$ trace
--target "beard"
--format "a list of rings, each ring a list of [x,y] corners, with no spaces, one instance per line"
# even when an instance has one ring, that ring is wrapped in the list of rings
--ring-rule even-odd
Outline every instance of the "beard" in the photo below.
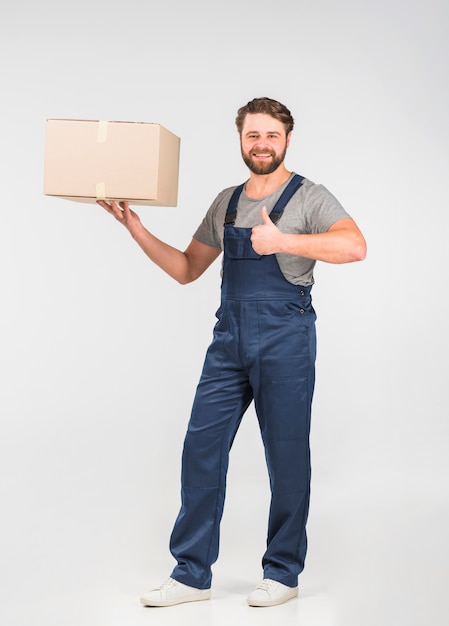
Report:
[[[242,157],[246,165],[250,170],[252,172],[257,175],[265,175],[270,174],[276,170],[281,164],[285,158],[287,147],[281,154],[277,154],[273,151],[266,151],[271,156],[271,160],[259,162],[260,161],[255,161],[253,157],[250,153],[246,153],[241,150]]]

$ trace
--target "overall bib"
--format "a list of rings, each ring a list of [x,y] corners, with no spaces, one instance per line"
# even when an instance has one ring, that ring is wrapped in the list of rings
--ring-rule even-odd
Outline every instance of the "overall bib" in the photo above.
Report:
[[[212,342],[208,349],[193,405],[184,445],[182,467],[182,504],[170,539],[170,551],[178,563],[171,575],[176,581],[205,590],[211,586],[211,567],[218,557],[220,523],[224,504],[229,452],[243,415],[253,399],[263,441],[271,490],[271,499],[266,550],[262,561],[264,576],[292,587],[297,585],[298,574],[302,571],[307,547],[306,524],[309,504],[310,476],[309,436],[316,353],[315,314],[311,302],[310,287],[292,285],[282,274],[275,255],[258,255],[251,246],[251,228],[235,228],[234,223],[242,185],[235,190],[229,203],[224,230],[224,250],[221,298]],[[288,201],[302,183],[303,178],[295,174],[269,215],[276,223]]]

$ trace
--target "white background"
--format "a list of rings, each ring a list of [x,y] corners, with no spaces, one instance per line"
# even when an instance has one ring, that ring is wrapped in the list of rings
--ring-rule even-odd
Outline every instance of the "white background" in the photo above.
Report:
[[[446,0],[232,1],[219,5],[206,0],[114,3],[93,0],[71,3],[26,0],[2,5],[0,16],[2,218],[0,226],[1,307],[0,312],[1,622],[9,625],[106,626],[145,624],[279,624],[367,626],[447,625],[448,536],[448,335],[447,331],[448,125],[448,12]],[[244,597],[260,579],[268,506],[268,488],[261,443],[252,409],[248,411],[232,451],[228,495],[222,527],[221,555],[214,569],[214,599],[210,602],[158,610],[139,607],[139,593],[165,580],[174,564],[166,546],[179,505],[180,453],[192,399],[218,306],[220,261],[216,262],[197,283],[181,288],[148,261],[121,226],[100,208],[43,196],[43,156],[46,119],[52,117],[159,122],[182,138],[178,207],[172,208],[141,207],[138,211],[145,225],[161,238],[183,249],[218,191],[246,179],[233,120],[238,108],[254,97],[266,95],[285,102],[297,122],[286,166],[329,188],[355,218],[368,240],[368,258],[362,263],[342,266],[318,265],[314,293],[319,343],[312,433],[313,475],[308,561],[300,582],[300,599],[274,609],[249,609]]]

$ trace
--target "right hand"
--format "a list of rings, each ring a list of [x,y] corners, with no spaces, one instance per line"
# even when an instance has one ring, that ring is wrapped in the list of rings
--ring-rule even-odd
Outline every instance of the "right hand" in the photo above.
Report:
[[[117,204],[114,200],[97,200],[97,204],[104,208],[109,213],[115,217],[121,224],[127,228],[132,235],[141,227],[141,222],[139,216],[134,211],[129,208],[129,202],[123,201]]]

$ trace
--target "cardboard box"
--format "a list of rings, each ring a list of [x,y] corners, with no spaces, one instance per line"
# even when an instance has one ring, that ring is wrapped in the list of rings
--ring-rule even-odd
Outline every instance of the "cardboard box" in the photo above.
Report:
[[[95,202],[100,199],[128,200],[131,204],[142,205],[171,206],[177,205],[180,139],[158,123],[57,119],[48,119],[46,123],[44,170],[44,194],[82,202]]]

